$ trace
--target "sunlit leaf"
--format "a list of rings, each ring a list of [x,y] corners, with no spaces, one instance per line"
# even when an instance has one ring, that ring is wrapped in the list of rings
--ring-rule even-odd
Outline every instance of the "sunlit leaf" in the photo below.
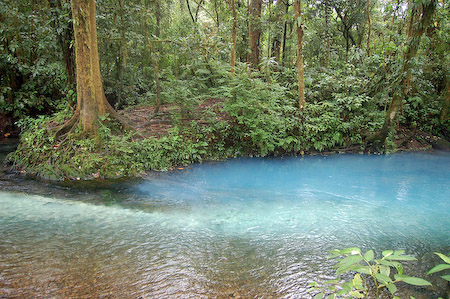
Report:
[[[435,252],[435,254],[439,256],[442,260],[448,264],[450,264],[450,257],[445,255],[441,253]]]
[[[388,276],[384,274],[378,273],[376,273],[375,276],[381,283],[386,284],[392,283],[392,279]]]
[[[448,269],[450,269],[450,264],[440,264],[434,267],[429,271],[428,270],[427,275],[438,272]]]
[[[395,284],[391,283],[390,284],[386,284],[386,286],[390,293],[393,294],[397,291],[397,286],[396,288]]]
[[[421,286],[431,286],[431,283],[423,279],[416,277],[409,276],[405,275],[396,274],[394,275],[395,279],[396,279],[412,285]]]
[[[392,255],[394,252],[393,250],[386,250],[382,252],[382,255],[385,257]]]
[[[374,257],[374,251],[372,250],[367,251],[364,255],[364,259],[367,261],[372,261]]]

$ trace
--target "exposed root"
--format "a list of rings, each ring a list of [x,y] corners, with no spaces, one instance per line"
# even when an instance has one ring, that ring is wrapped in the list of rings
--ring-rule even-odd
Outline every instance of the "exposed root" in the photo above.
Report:
[[[79,110],[77,109],[71,119],[61,125],[53,128],[51,129],[55,131],[55,135],[56,139],[59,139],[61,135],[62,136],[68,135],[68,133],[73,131],[76,126],[79,122],[80,116]]]

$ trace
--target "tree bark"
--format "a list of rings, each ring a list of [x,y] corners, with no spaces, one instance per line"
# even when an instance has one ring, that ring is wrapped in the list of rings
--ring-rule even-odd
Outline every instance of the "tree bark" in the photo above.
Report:
[[[303,64],[303,36],[304,38],[303,23],[301,5],[301,0],[296,0],[294,3],[294,7],[296,20],[297,44],[297,58],[298,80],[299,102],[299,108],[300,110],[304,107],[305,103],[304,87]]]
[[[325,20],[326,32],[327,48],[325,64],[325,68],[329,69],[329,63],[331,50],[330,41],[331,37],[330,37],[329,18],[329,6],[328,1],[330,0],[325,0]]]
[[[122,98],[124,85],[124,76],[126,65],[127,56],[126,41],[125,32],[126,30],[124,16],[125,10],[123,0],[119,0],[120,28],[120,33],[119,54],[117,68],[118,89],[117,92],[117,102],[115,106],[116,108],[121,107],[123,100]]]
[[[235,6],[235,0],[231,0],[231,7],[233,19],[232,32],[232,43],[231,60],[230,65],[231,63],[231,71],[234,77],[235,71],[236,55],[237,35],[237,14]]]
[[[101,79],[97,42],[95,0],[72,0],[72,10],[75,38],[76,69],[77,73],[76,79],[77,89],[77,107],[74,116],[57,131],[60,132],[73,126],[80,121],[84,133],[91,136],[97,136],[100,117],[105,116],[108,112],[113,117],[120,119],[117,113],[106,100]]]
[[[283,10],[283,1],[280,0],[276,2],[275,11],[275,15],[274,19],[275,25],[275,31],[273,36],[271,57],[275,57],[276,62],[280,63],[281,46],[282,42],[283,34],[283,29],[284,23],[282,22]]]
[[[367,45],[367,54],[370,58],[370,43],[371,29],[371,25],[370,8],[370,0],[367,0],[366,8],[366,12],[368,21],[368,28]]]
[[[253,69],[258,69],[259,62],[259,58],[261,27],[260,21],[262,6],[262,0],[251,0],[250,7],[249,6],[250,14],[249,32],[250,42],[250,52],[248,56],[248,61]]]
[[[283,35],[281,52],[282,62],[282,66],[286,66],[285,63],[286,57],[286,52],[287,46],[286,48],[287,32],[287,28],[288,22],[286,18],[285,17],[283,28]],[[287,16],[289,11],[289,2],[284,2],[284,0],[279,0],[282,1],[285,6],[285,16]]]

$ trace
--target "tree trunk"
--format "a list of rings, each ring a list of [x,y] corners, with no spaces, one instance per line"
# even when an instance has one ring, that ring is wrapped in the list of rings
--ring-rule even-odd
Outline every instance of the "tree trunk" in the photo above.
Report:
[[[191,9],[190,5],[189,0],[186,0],[186,4],[187,4],[188,11],[192,20],[194,24],[196,24],[196,20],[193,15]]]
[[[115,106],[116,109],[122,105],[123,99],[122,99],[124,83],[124,76],[126,65],[127,54],[126,43],[125,33],[126,29],[124,22],[124,16],[125,10],[123,0],[119,0],[120,28],[120,35],[119,54],[117,68],[118,89],[117,92],[117,102]]]
[[[281,48],[282,58],[282,66],[285,66],[286,54],[286,49],[287,31],[287,24],[288,22],[286,18],[285,18],[284,22],[283,31],[282,50]],[[289,16],[288,15],[289,7],[289,3],[287,2],[288,3],[284,3],[285,7],[285,17]],[[285,0],[281,0],[279,1],[283,1]]]
[[[303,108],[305,104],[304,86],[303,67],[303,38],[304,34],[303,27],[303,23],[301,7],[301,0],[296,0],[294,3],[295,16],[296,20],[297,44],[297,58],[298,80],[299,102],[299,109]]]
[[[371,138],[368,139],[368,144],[377,147],[384,145],[385,141],[402,105],[403,100],[406,99],[409,92],[411,76],[411,62],[417,54],[422,36],[424,31],[430,24],[433,16],[436,4],[435,0],[434,0],[424,5],[423,2],[419,7],[412,3],[410,23],[408,30],[408,45],[403,57],[402,76],[403,76],[398,90],[394,92],[382,129]]]
[[[280,59],[281,47],[283,35],[283,28],[284,24],[282,21],[283,11],[282,13],[283,5],[283,1],[280,0],[276,2],[275,11],[275,30],[272,43],[272,51],[271,56],[274,57],[277,62],[280,63]]]
[[[328,70],[329,67],[330,53],[331,52],[330,48],[330,37],[329,18],[329,9],[328,0],[325,0],[325,20],[326,32],[327,46],[326,55],[325,66]]]
[[[249,8],[250,12],[249,36],[250,38],[250,52],[248,56],[248,61],[253,69],[257,69],[259,64],[259,51],[261,30],[261,26],[260,21],[262,6],[262,0],[252,0]]]
[[[236,51],[237,37],[237,13],[235,7],[235,0],[231,0],[231,7],[233,19],[232,32],[232,42],[231,61],[231,71],[234,76],[235,73]]]
[[[370,58],[370,45],[371,27],[370,9],[370,0],[367,0],[366,9],[367,16],[368,22],[368,28],[367,45],[367,54]]]
[[[86,135],[97,136],[100,117],[105,116],[108,112],[113,117],[120,119],[120,117],[106,100],[101,79],[97,42],[95,0],[72,0],[72,10],[75,38],[76,70],[77,70],[76,82],[77,86],[77,107],[74,116],[65,124],[59,128],[58,133],[62,132],[73,127],[80,121],[82,126],[83,131]]]
[[[159,60],[160,49],[159,45],[157,45],[156,56],[156,58],[152,58],[153,62],[155,76],[156,90],[156,103],[154,111],[155,114],[158,113],[161,105],[161,87],[159,77],[159,72],[160,58]],[[161,11],[160,0],[154,0],[154,2],[156,10],[156,30],[155,34],[158,39],[160,38],[161,34],[160,26],[161,22]]]
[[[58,37],[58,43],[62,50],[66,72],[68,84],[73,87],[75,84],[76,78],[75,69],[75,65],[73,49],[71,46],[74,36],[73,27],[71,23],[67,26],[67,24],[61,24],[61,21],[64,21],[66,19],[55,15],[55,29],[60,28],[64,25],[64,29],[62,33]],[[52,0],[48,3],[51,8],[56,8],[62,11],[67,0]],[[69,13],[71,18],[71,11],[66,13]]]

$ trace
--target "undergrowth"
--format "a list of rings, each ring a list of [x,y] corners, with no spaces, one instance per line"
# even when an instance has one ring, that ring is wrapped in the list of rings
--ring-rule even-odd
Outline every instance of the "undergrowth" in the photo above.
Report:
[[[382,127],[387,101],[386,94],[377,91],[372,78],[351,65],[337,72],[311,70],[307,75],[307,104],[303,110],[298,111],[295,73],[282,70],[269,76],[255,71],[250,76],[245,65],[239,65],[234,76],[222,65],[211,65],[211,73],[200,81],[193,77],[165,81],[164,101],[179,106],[178,115],[174,115],[174,127],[162,137],[140,138],[133,132],[115,133],[106,125],[102,125],[97,139],[75,138],[77,132],[61,144],[55,138],[54,132],[49,129],[50,124],[61,124],[70,112],[66,109],[50,117],[26,118],[20,121],[22,132],[20,144],[16,152],[9,155],[9,160],[16,169],[50,179],[67,179],[112,178],[126,176],[137,176],[149,170],[165,170],[206,160],[214,160],[246,156],[259,156],[302,155],[306,153],[352,151],[362,151],[365,145],[365,138]],[[414,101],[410,101],[409,106],[405,105],[401,123],[415,123],[419,129],[423,127],[420,120],[413,112]],[[220,107],[201,111],[201,120],[189,117],[197,113],[196,108],[204,99],[219,99]],[[387,151],[395,145],[393,141],[395,134],[391,131],[385,146]],[[435,106],[418,104],[429,109]]]

